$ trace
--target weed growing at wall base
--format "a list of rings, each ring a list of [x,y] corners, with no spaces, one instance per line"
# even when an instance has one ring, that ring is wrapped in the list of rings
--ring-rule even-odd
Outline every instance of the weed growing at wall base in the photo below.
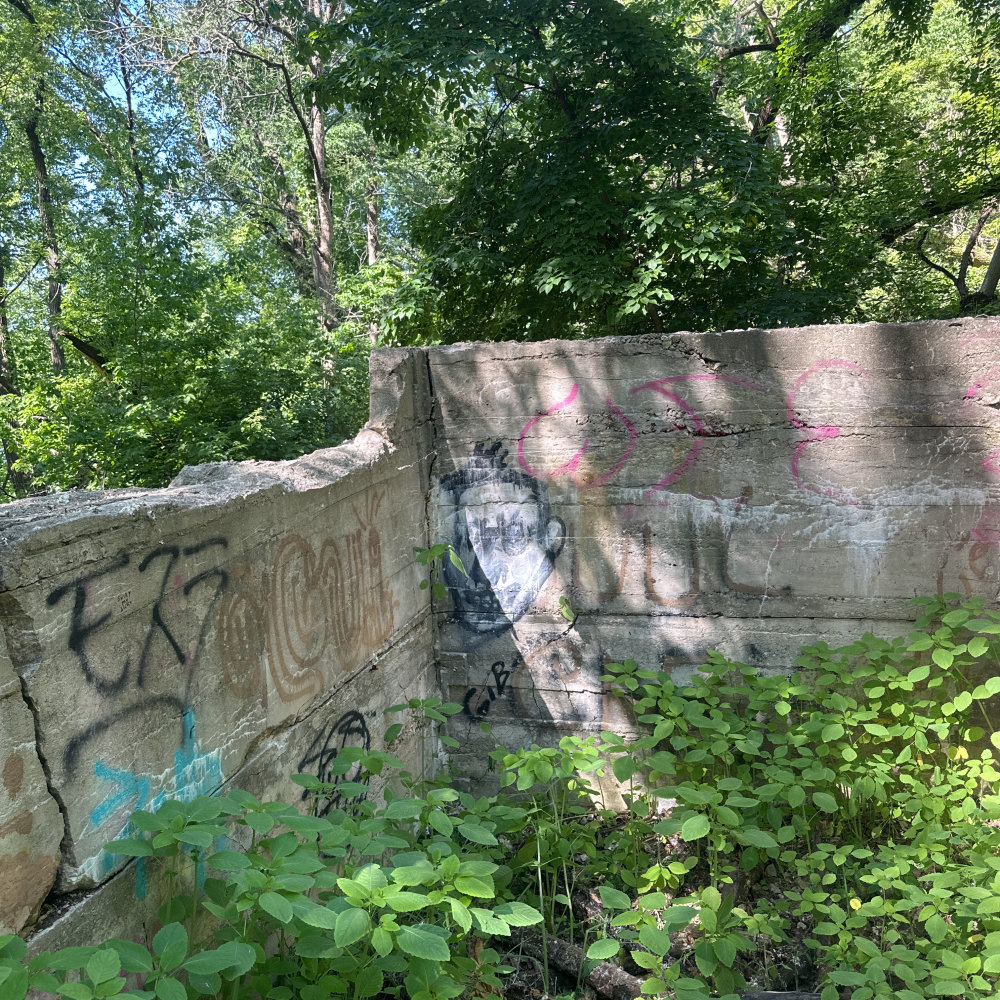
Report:
[[[450,788],[446,777],[411,776],[388,751],[346,746],[319,778],[297,776],[306,793],[328,804],[335,788],[340,806],[307,816],[284,802],[261,802],[242,790],[132,814],[133,837],[108,846],[160,866],[173,893],[159,910],[160,927],[148,945],[119,940],[27,957],[24,943],[14,936],[0,937],[0,997],[23,1000],[29,989],[77,1000],[114,996],[131,1000],[322,1000],[329,997],[431,1000],[505,992],[505,971],[523,975],[525,955],[538,954],[539,988],[572,993],[585,978],[599,986],[612,961],[631,995],[734,1000],[743,989],[816,988],[824,1000],[995,996],[1000,966],[1000,736],[993,732],[985,708],[1000,691],[1000,613],[948,596],[922,600],[922,616],[911,635],[888,640],[869,635],[836,651],[821,643],[803,650],[796,675],[764,677],[715,653],[686,687],[629,660],[608,666],[605,681],[632,704],[649,733],[631,744],[615,734],[561,740],[558,747],[494,751],[502,792],[481,798]],[[593,778],[610,769],[626,793],[623,813],[602,808]],[[391,709],[414,711],[427,727],[442,725],[462,707],[434,700]],[[367,788],[346,776],[391,775],[384,803],[350,799]]]

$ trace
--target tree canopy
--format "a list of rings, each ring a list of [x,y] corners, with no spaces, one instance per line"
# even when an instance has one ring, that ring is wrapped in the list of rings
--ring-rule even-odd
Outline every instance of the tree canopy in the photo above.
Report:
[[[0,499],[69,486],[160,485],[187,462],[291,456],[351,435],[365,416],[367,352],[376,344],[433,343],[478,337],[519,339],[862,320],[900,320],[996,310],[1000,267],[1000,15],[993,0],[472,0],[147,0],[0,1]]]

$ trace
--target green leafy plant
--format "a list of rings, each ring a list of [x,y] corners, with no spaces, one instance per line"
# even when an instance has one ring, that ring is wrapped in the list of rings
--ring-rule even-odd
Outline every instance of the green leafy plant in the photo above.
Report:
[[[421,743],[420,773],[414,777],[391,751],[345,748],[330,766],[335,781],[358,767],[362,781],[329,784],[306,774],[294,779],[315,796],[340,790],[339,805],[320,817],[237,790],[132,815],[133,835],[108,849],[140,859],[168,883],[157,933],[147,945],[118,940],[32,956],[16,936],[0,937],[0,991],[19,1000],[31,989],[72,998],[308,1000],[389,996],[419,1000],[448,1000],[472,989],[503,990],[503,942],[521,928],[538,928],[545,991],[558,986],[548,958],[553,936],[580,942],[587,963],[620,960],[643,977],[642,993],[688,1000],[732,999],[748,985],[776,985],[749,954],[788,946],[807,950],[824,1000],[854,999],[994,996],[1000,976],[1000,778],[988,706],[1000,689],[1000,612],[947,595],[923,600],[914,632],[891,640],[868,635],[838,650],[819,643],[802,651],[794,676],[765,676],[714,653],[686,686],[630,660],[609,664],[604,680],[632,703],[648,732],[632,742],[612,733],[491,754],[502,784],[499,795],[477,796],[450,787],[446,773],[433,773],[434,751],[458,706],[434,697],[391,706],[388,713],[410,712]],[[610,770],[622,786],[626,807],[621,813],[603,807],[596,785]],[[383,801],[363,797],[374,774],[386,776]],[[578,918],[574,906],[582,894],[601,910],[598,917]],[[407,723],[395,722],[386,735],[391,743]]]
[[[450,543],[438,543],[426,548],[414,547],[415,559],[418,564],[428,567],[428,576],[419,583],[421,591],[429,588],[435,600],[443,600],[447,593],[447,589],[441,578],[442,571],[439,565],[446,556],[451,564],[464,575],[468,574],[457,552]]]

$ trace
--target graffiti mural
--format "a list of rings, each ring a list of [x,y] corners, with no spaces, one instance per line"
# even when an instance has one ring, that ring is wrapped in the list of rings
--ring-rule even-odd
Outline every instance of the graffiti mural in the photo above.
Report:
[[[771,405],[782,405],[788,425],[806,435],[794,444],[787,460],[791,479],[797,488],[855,506],[857,502],[846,490],[819,486],[809,482],[800,467],[804,451],[812,445],[839,437],[839,426],[813,424],[797,409],[797,397],[806,382],[815,377],[832,375],[871,379],[871,373],[851,360],[836,358],[815,363],[799,375],[787,393],[748,379],[713,373],[698,373],[675,375],[636,384],[622,394],[629,400],[643,393],[654,393],[666,401],[664,416],[669,423],[658,430],[683,434],[680,459],[643,492],[644,497],[653,498],[687,476],[701,460],[706,440],[730,433],[692,403],[684,391],[701,383],[749,392],[758,399],[757,407],[766,407],[772,395]],[[517,459],[522,469],[532,477],[554,479],[566,477],[580,490],[591,490],[617,481],[629,466],[645,461],[637,445],[645,436],[621,406],[609,396],[603,401],[602,421],[620,432],[605,435],[600,444],[593,444],[587,436],[569,459],[543,471],[542,447],[544,424],[578,401],[580,385],[574,382],[568,396],[525,422],[517,441]],[[581,472],[585,459],[592,465],[589,475]],[[713,496],[709,500],[739,499]],[[554,443],[549,432],[548,444]]]
[[[463,712],[470,718],[480,720],[485,718],[489,713],[493,703],[501,697],[507,689],[509,681],[518,667],[519,659],[515,658],[510,667],[505,666],[504,661],[498,660],[491,665],[487,682],[480,687],[470,687],[462,698]]]
[[[528,611],[551,574],[565,539],[565,523],[551,513],[546,488],[535,477],[508,466],[502,445],[479,443],[464,467],[440,479],[441,501],[452,508],[452,544],[466,571],[465,575],[447,560],[444,565],[445,581],[463,626],[473,632],[495,634],[505,632]]]
[[[247,567],[236,567],[231,572],[233,584],[221,608],[217,648],[224,678],[231,691],[242,697],[265,697],[265,663],[275,692],[283,703],[294,703],[317,695],[325,686],[323,667],[332,654],[344,665],[360,661],[381,647],[392,633],[395,609],[400,605],[385,577],[380,533],[374,521],[386,494],[370,494],[364,511],[354,508],[355,528],[344,535],[314,543],[298,534],[287,534],[279,544],[269,570],[259,574]]]
[[[74,784],[88,779],[96,801],[76,835],[92,845],[134,835],[128,816],[137,809],[155,809],[168,798],[188,799],[217,790],[224,781],[220,749],[205,748],[196,736],[195,707],[202,686],[199,677],[206,641],[216,619],[216,609],[230,578],[221,561],[230,546],[225,537],[212,537],[196,543],[162,545],[138,554],[124,552],[98,570],[78,577],[48,593],[46,606],[64,615],[63,641],[81,680],[74,718],[66,720],[60,760],[65,781]],[[74,876],[98,883],[127,860],[92,846],[76,859]],[[136,867],[136,892],[141,899],[146,893],[146,868],[141,862]]]
[[[114,617],[128,612],[132,605],[131,589],[127,581],[122,581],[109,607],[92,609],[96,591],[112,596],[114,586],[132,566],[131,556],[124,552],[110,565],[94,573],[84,575],[50,592],[47,598],[48,607],[55,607],[72,593],[73,601],[66,644],[76,657],[85,681],[101,694],[118,696],[130,686],[142,690],[148,670],[161,648],[183,669],[189,686],[194,665],[200,653],[215,604],[227,584],[227,572],[217,565],[186,578],[180,571],[180,563],[229,545],[226,538],[213,538],[182,548],[176,545],[159,547],[147,553],[136,565],[136,576],[160,573],[158,592],[150,606],[148,622],[143,629],[145,637],[135,663],[129,655],[118,665],[101,654],[92,660],[91,649],[96,638]],[[168,592],[178,590],[187,598],[195,594],[194,602],[201,610],[200,619],[191,627],[190,615],[186,615],[186,632],[169,621],[170,613],[166,607]],[[98,588],[101,581],[112,585]]]
[[[62,762],[67,778],[73,779],[92,745],[99,746],[110,731],[122,726],[144,733],[169,725],[177,725],[177,746],[184,746],[187,739],[185,713],[190,708],[198,665],[218,601],[227,586],[228,574],[214,559],[229,546],[226,538],[213,538],[185,547],[174,545],[157,547],[134,561],[127,552],[99,571],[81,576],[49,593],[46,604],[54,609],[73,596],[65,641],[92,696],[81,700],[81,718],[65,745]],[[133,595],[141,589],[153,595],[146,610]],[[118,638],[127,619],[129,641],[121,652]]]
[[[93,770],[97,778],[113,787],[107,791],[105,798],[92,810],[90,822],[107,833],[118,828],[111,841],[141,835],[128,818],[136,810],[157,811],[169,798],[189,802],[200,795],[212,794],[224,781],[220,750],[206,751],[200,745],[196,736],[195,713],[188,708],[182,715],[183,736],[181,745],[175,753],[172,773],[167,776],[133,772],[127,769],[115,768],[101,761],[95,762]],[[92,860],[92,877],[97,881],[109,874],[121,859],[107,850],[103,855]],[[147,891],[146,858],[138,858],[135,875],[135,890],[137,898],[144,899]]]

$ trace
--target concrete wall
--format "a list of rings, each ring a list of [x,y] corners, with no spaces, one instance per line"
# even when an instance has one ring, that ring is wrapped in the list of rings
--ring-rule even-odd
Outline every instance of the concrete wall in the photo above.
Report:
[[[411,550],[424,540],[429,434],[423,370],[407,352],[390,352],[375,361],[372,423],[351,443],[285,463],[222,464],[186,469],[168,489],[65,494],[12,504],[0,510],[0,725],[0,932],[30,928],[52,887],[64,905],[44,915],[40,944],[47,947],[130,931],[153,913],[158,893],[145,867],[104,852],[104,843],[129,834],[128,817],[135,808],[153,809],[167,797],[190,798],[235,784],[267,797],[301,798],[302,791],[287,779],[299,770],[324,775],[342,745],[381,746],[387,705],[436,690],[429,606]],[[402,738],[392,749],[405,756],[412,750]]]
[[[299,797],[287,776],[301,769],[322,774],[346,743],[380,746],[385,706],[439,690],[465,708],[451,723],[462,745],[452,763],[472,780],[484,777],[488,750],[632,725],[598,680],[605,661],[629,657],[685,675],[713,648],[765,669],[788,669],[802,644],[905,630],[914,594],[953,590],[997,601],[1000,587],[1000,320],[838,327],[375,352],[372,363],[371,423],[354,442],[291,462],[227,464],[185,470],[168,490],[65,494],[0,507],[0,930],[29,930],[43,911],[34,948],[150,931],[159,888],[147,871],[103,852],[103,843],[126,834],[131,810],[236,784],[264,797]],[[450,595],[432,616],[412,546],[452,541],[470,574],[447,573]],[[405,735],[392,748],[405,756],[412,749]]]
[[[712,648],[764,669],[788,669],[801,645],[822,639],[838,645],[866,632],[905,632],[913,596],[943,590],[997,599],[1000,582],[1000,321],[992,319],[890,326],[878,325],[679,335],[522,345],[462,345],[429,351],[431,382],[437,405],[432,536],[454,543],[471,575],[450,574],[451,606],[441,611],[440,656],[451,698],[466,706],[452,733],[464,744],[455,760],[467,774],[480,776],[492,738],[513,746],[628,724],[599,681],[603,662],[630,657],[684,675]],[[580,615],[572,628],[558,610],[563,596]],[[494,724],[492,737],[479,733],[483,718]]]

